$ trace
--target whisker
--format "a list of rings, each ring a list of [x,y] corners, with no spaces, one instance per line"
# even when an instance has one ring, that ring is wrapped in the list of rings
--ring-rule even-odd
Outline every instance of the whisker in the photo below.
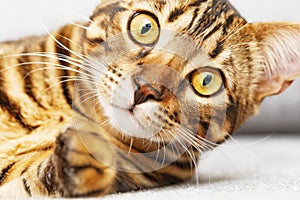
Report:
[[[30,64],[38,64],[49,65],[53,67],[45,67],[32,70],[26,74],[27,75],[23,78],[26,78],[32,74],[38,72],[45,70],[57,69],[66,70],[78,73],[79,74],[81,74],[90,78],[94,78],[95,77],[91,75],[81,71],[68,67],[58,64],[49,63],[41,62],[42,63],[36,62],[33,62],[29,63],[25,63],[17,65],[17,67],[20,66]],[[52,68],[55,67],[57,68]]]
[[[107,65],[108,64],[101,60],[98,60],[95,62],[88,58],[90,57],[86,56],[83,55],[83,57],[85,57],[84,63],[85,62],[89,63],[88,64],[88,66],[94,67],[93,66],[98,64],[96,63],[99,63],[103,65]],[[76,43],[72,40],[62,35],[59,35],[60,37],[68,41],[73,44],[79,46],[77,47],[81,48],[81,45]],[[67,56],[71,58],[73,57]]]
[[[199,175],[199,171],[197,166],[199,165],[196,165],[194,166],[195,170],[196,184],[199,185],[199,177],[200,179]],[[194,158],[196,158],[196,156],[194,152],[195,151],[191,151],[193,155]],[[191,164],[191,171],[193,168],[193,164],[191,161],[190,166]]]
[[[183,144],[181,140],[177,138],[177,136],[173,133],[171,131],[169,132],[177,141],[184,149],[188,156],[192,159],[194,166],[197,166],[197,162],[195,157],[193,155],[185,145],[186,144]]]
[[[166,148],[166,144],[164,139],[162,138],[163,145],[164,153],[163,159],[161,167],[163,167],[166,159],[166,150],[167,152]]]
[[[100,33],[101,30],[96,22],[95,22],[90,18],[82,17],[82,19],[89,22],[90,23],[94,24],[97,29],[97,31],[99,31]],[[84,27],[87,28],[89,27]]]
[[[50,80],[52,81],[55,80],[67,79],[62,81],[71,82],[75,82],[74,85],[74,86],[85,85],[87,83],[91,83],[91,84],[96,86],[95,82],[93,80],[82,78],[78,78],[78,76],[56,76],[58,77],[54,77],[47,80]],[[87,90],[91,90],[90,88]],[[95,90],[94,87],[93,89]],[[86,87],[85,89],[87,89]]]
[[[82,101],[77,105],[74,106],[79,107],[81,106],[86,102],[92,99],[97,98],[99,94],[95,94],[95,95],[89,97],[83,101]],[[98,102],[93,102],[96,103]],[[91,101],[91,103],[92,103],[92,102]],[[96,108],[96,105],[95,106]]]
[[[160,142],[157,142],[158,147],[157,148],[156,158],[152,166],[153,169],[155,165],[158,161],[158,159],[160,152]]]
[[[42,57],[49,56],[51,58],[59,58],[57,57],[62,56],[74,61],[77,61],[78,63],[82,63],[82,60],[81,59],[77,59],[66,55],[54,52],[31,52],[29,53],[14,54],[4,55],[0,57],[3,58],[9,58],[25,56],[31,56]]]
[[[128,154],[132,154],[131,153],[133,146],[133,141],[134,143],[133,139],[134,141],[133,137],[131,137],[130,144],[128,152]]]
[[[41,96],[45,93],[52,89],[52,88],[61,84],[64,83],[72,81],[76,81],[79,79],[75,78],[77,79],[70,79],[62,81],[56,82],[58,83],[53,84],[47,88],[43,90],[39,96]],[[93,83],[92,80],[91,83]],[[53,79],[48,79],[51,80]]]
[[[49,36],[60,46],[65,50],[71,53],[77,57],[83,60],[84,60],[84,57],[78,53],[77,53],[74,51],[70,49],[63,44],[55,38],[55,37],[47,28],[43,23],[42,26]]]
[[[45,30],[52,39],[59,45],[67,51],[71,53],[79,58],[83,60],[85,60],[85,56],[74,51],[70,49],[63,44],[59,41],[55,37],[52,33],[48,31],[44,24],[42,24]],[[95,69],[94,67],[93,69]]]
[[[45,62],[39,61],[41,62],[36,61],[32,62],[25,62],[14,65],[8,66],[1,70],[0,71],[1,72],[2,72],[11,68],[24,66],[27,65],[48,65],[53,67],[40,68],[38,69],[32,70],[29,74],[33,72],[35,72],[48,69],[54,69],[56,68],[52,68],[54,67],[58,67],[56,69],[59,69],[71,71],[87,76],[94,77],[91,75],[86,73],[79,70],[75,69],[71,67],[68,67],[63,65],[50,62]],[[72,62],[68,64],[71,64],[80,68],[83,68],[82,65],[75,63]],[[90,70],[89,72],[93,74],[92,70],[91,72]],[[68,60],[64,60],[62,61],[66,61]],[[86,69],[88,69],[87,67]]]
[[[202,139],[204,138],[198,137],[197,137],[192,133],[191,133],[189,129],[185,128],[186,129],[179,128],[179,130],[181,133],[189,143],[196,144],[195,148],[196,146],[197,148],[201,147],[201,148],[205,147],[205,149],[201,149],[203,152],[203,150],[207,150],[208,147],[210,149],[215,148],[215,146],[211,146],[208,142],[209,141]]]
[[[74,22],[69,22],[69,24],[71,24],[80,28],[85,29],[83,30],[88,30],[88,27],[85,26],[81,24]]]
[[[165,130],[163,130],[166,136],[170,143],[172,149],[173,155],[174,159],[173,157],[174,160],[177,159],[175,153],[174,154],[175,150],[174,152],[174,146],[175,148],[178,156],[179,152],[179,151],[176,145],[174,144],[173,143],[170,136],[169,135]],[[170,131],[169,129],[168,131]]]
[[[108,124],[110,120],[108,119],[105,120],[100,123],[101,126],[104,125]]]

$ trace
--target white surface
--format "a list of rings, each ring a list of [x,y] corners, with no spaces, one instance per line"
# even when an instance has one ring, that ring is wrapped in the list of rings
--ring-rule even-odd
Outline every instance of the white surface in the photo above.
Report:
[[[92,13],[94,8],[101,0],[0,0],[0,24],[1,28],[0,35],[0,40],[14,39],[28,35],[46,33],[43,26],[45,25],[47,29],[54,29],[68,22],[76,20],[82,21],[84,18],[88,18]],[[265,1],[257,0],[230,0],[235,5],[242,15],[250,21],[289,21],[300,22],[299,1],[297,0],[263,0]]]
[[[90,16],[91,16],[95,6],[101,1],[99,0],[32,0],[0,0],[0,25],[1,29],[0,34],[0,41],[14,39],[34,34],[34,35],[41,34],[46,34],[46,30],[52,30],[57,28],[63,25],[68,22],[77,21],[82,21]]]
[[[145,200],[156,199],[211,199],[216,200],[250,199],[279,200],[292,199],[294,200],[299,199],[300,191],[300,137],[291,137],[287,138],[275,136],[263,139],[259,137],[245,138],[240,138],[236,141],[231,141],[209,154],[205,159],[200,162],[199,171],[199,185],[194,182],[186,184],[142,192],[130,193],[126,194],[109,196],[104,198],[104,200],[141,199]]]
[[[52,30],[68,22],[75,21],[81,21],[86,19],[91,15],[94,8],[101,0],[44,0],[40,1],[36,0],[0,0],[0,41],[12,39],[34,34],[46,34],[46,30]],[[240,132],[295,132],[300,131],[300,80],[284,94],[278,97],[267,99],[261,110],[261,115],[256,118],[251,120]],[[300,14],[299,10],[300,4],[299,0],[246,0],[233,0],[231,1],[242,14],[250,21],[289,21],[300,22]]]

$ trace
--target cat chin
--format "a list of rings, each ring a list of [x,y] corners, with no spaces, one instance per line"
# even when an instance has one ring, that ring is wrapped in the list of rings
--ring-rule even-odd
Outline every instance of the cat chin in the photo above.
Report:
[[[105,115],[109,120],[111,126],[118,130],[125,135],[143,139],[147,139],[153,141],[159,140],[159,133],[163,130],[165,123],[164,121],[165,115],[161,110],[159,105],[155,102],[150,101],[136,106],[132,109],[117,105],[107,104],[103,106]]]

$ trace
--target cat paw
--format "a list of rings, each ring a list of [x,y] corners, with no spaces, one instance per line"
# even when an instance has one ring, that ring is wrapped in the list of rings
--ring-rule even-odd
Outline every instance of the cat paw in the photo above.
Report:
[[[53,190],[56,189],[60,196],[65,197],[91,197],[100,196],[109,193],[112,184],[116,173],[112,166],[113,166],[114,154],[108,146],[108,142],[106,141],[93,131],[87,131],[90,129],[86,128],[81,129],[70,127],[57,138],[56,149],[52,158],[53,167],[49,169],[49,172],[46,176],[46,183],[48,183],[48,188]],[[53,182],[56,182],[56,188],[50,188]],[[99,158],[99,154],[101,154],[101,159],[96,159]],[[81,140],[83,136],[85,140]],[[78,134],[79,130],[81,134]]]

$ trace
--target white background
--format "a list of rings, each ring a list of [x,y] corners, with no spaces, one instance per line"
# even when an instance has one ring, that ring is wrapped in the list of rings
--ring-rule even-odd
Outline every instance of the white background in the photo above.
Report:
[[[46,30],[52,30],[70,21],[82,21],[91,15],[94,7],[101,1],[99,0],[11,0],[0,0],[0,41],[15,39],[23,36],[35,34],[41,34],[46,33]],[[265,102],[261,110],[261,115],[254,120],[250,121],[244,130],[258,132],[262,131],[275,132],[294,132],[300,130],[300,81],[279,97],[272,97]],[[251,22],[258,21],[289,21],[300,22],[300,0],[232,0],[232,2],[246,19]]]

